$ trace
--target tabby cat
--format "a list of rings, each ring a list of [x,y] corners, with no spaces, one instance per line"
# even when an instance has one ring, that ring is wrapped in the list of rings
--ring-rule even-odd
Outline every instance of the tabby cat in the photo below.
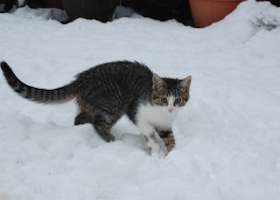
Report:
[[[136,125],[144,136],[146,149],[149,153],[164,156],[175,146],[175,141],[172,129],[172,123],[176,114],[179,109],[186,105],[189,98],[189,93],[191,81],[191,75],[181,80],[170,78],[162,78],[155,74],[146,66],[137,62],[121,61],[117,61],[98,65],[79,74],[74,81],[64,86],[52,90],[36,88],[28,85],[19,80],[6,62],[1,62],[1,68],[8,83],[14,91],[23,97],[36,102],[47,103],[54,103],[66,101],[75,98],[79,106],[79,113],[75,119],[74,124],[77,125],[88,123],[92,124],[96,131],[105,141],[109,142],[114,141],[114,137],[111,133],[111,128],[123,115],[127,115],[130,120]]]

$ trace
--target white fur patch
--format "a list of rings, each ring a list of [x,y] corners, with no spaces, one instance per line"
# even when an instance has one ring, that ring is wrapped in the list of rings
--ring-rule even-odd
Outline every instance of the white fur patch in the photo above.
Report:
[[[136,118],[137,124],[137,125],[141,126],[143,124],[149,124],[156,127],[160,128],[167,129],[171,128],[172,123],[177,114],[178,108],[173,106],[174,101],[174,97],[169,97],[168,99],[169,105],[167,106],[160,106],[148,104],[143,104],[139,106]]]

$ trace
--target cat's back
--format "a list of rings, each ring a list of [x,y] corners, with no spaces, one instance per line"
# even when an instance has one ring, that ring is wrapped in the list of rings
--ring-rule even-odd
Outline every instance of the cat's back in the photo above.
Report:
[[[132,91],[139,89],[139,90],[151,88],[152,82],[152,73],[150,69],[145,65],[137,62],[123,61],[118,61],[116,62],[111,62],[98,65],[83,72],[78,75],[78,80],[86,87],[107,87],[110,85],[117,85],[121,90]]]
[[[97,65],[79,74],[77,77],[81,79],[86,78],[98,77],[96,78],[109,77],[109,75],[112,79],[114,76],[118,77],[126,75],[139,76],[147,77],[151,78],[152,74],[151,70],[145,65],[141,63],[128,61],[118,61],[114,62],[110,62],[102,64]]]

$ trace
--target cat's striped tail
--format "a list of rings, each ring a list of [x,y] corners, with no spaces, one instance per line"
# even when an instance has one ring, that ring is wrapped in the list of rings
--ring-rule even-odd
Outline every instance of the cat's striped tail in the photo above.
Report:
[[[6,62],[1,62],[1,68],[5,77],[7,82],[13,90],[21,96],[25,98],[36,102],[45,103],[58,103],[66,101],[75,98],[77,94],[78,87],[78,83],[75,81],[65,86],[54,89],[51,90],[47,89],[36,88],[28,85],[19,80],[10,67]]]

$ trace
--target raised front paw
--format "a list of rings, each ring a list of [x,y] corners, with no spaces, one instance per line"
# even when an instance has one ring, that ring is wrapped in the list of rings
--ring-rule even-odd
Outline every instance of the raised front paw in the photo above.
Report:
[[[176,144],[175,139],[173,134],[169,134],[171,135],[168,135],[168,137],[162,138],[165,144],[166,150],[167,148],[168,153],[172,150],[173,150]]]
[[[163,131],[164,130],[158,130],[159,134],[159,135],[163,141],[168,152],[168,153],[175,147],[176,143],[174,135],[172,131],[171,130],[167,130]]]

